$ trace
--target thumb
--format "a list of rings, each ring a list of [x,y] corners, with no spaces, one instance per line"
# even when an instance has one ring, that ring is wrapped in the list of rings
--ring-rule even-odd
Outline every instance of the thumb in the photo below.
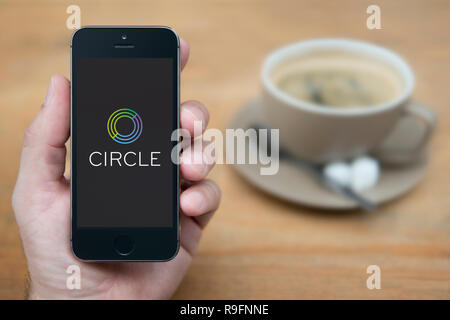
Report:
[[[38,114],[26,131],[24,137],[19,176],[20,177],[30,182],[42,182],[60,180],[63,176],[65,168],[65,160],[66,152],[65,143],[69,137],[70,125],[70,88],[69,81],[63,76],[59,75],[55,75],[51,77],[46,99]]]

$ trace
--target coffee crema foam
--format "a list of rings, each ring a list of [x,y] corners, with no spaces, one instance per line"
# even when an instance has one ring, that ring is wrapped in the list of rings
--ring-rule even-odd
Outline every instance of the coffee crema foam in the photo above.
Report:
[[[368,107],[392,101],[401,94],[405,86],[404,82],[398,72],[391,66],[374,58],[349,52],[337,51],[316,51],[286,60],[272,71],[271,76],[272,81],[278,88],[296,99],[324,106],[345,108]]]

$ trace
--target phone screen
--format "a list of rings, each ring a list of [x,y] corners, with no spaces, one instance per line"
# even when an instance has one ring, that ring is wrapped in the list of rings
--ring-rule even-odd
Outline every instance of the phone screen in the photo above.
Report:
[[[78,58],[76,88],[77,105],[75,109],[77,142],[75,146],[77,157],[76,166],[77,178],[76,191],[77,227],[171,227],[173,223],[174,197],[174,179],[176,175],[175,166],[171,160],[171,152],[173,145],[171,138],[176,116],[173,106],[176,95],[173,76],[174,58],[119,58]]]

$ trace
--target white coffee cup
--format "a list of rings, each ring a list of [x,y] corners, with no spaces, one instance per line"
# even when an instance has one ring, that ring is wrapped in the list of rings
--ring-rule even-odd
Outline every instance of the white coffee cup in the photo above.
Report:
[[[410,100],[414,87],[414,76],[412,70],[404,60],[389,49],[361,41],[336,38],[338,39],[318,39],[295,43],[279,49],[270,54],[266,59],[262,68],[262,107],[267,123],[271,128],[280,128],[280,142],[282,146],[300,158],[320,163],[332,161],[349,159],[360,155],[374,152],[391,159],[409,160],[419,152],[427,142],[429,138],[435,123],[434,113],[429,109]],[[402,79],[403,85],[401,93],[390,101],[372,106],[341,108],[323,106],[298,99],[281,90],[273,81],[271,75],[284,62],[317,51],[340,51],[362,55],[378,60],[392,67]],[[401,118],[413,116],[425,126],[425,134],[418,144],[409,150],[381,150],[380,146],[392,131]]]

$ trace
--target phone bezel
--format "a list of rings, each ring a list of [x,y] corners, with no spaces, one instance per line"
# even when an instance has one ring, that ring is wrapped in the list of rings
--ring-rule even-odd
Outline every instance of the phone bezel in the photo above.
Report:
[[[76,150],[77,140],[76,128],[77,122],[76,112],[77,106],[77,98],[75,93],[77,88],[77,60],[83,58],[173,58],[174,64],[174,101],[173,106],[174,110],[173,129],[179,128],[179,91],[180,51],[179,38],[173,30],[167,27],[153,26],[149,27],[125,26],[115,27],[111,26],[103,27],[84,27],[78,30],[73,34],[71,44],[71,176],[71,245],[74,255],[79,259],[85,261],[167,261],[173,259],[178,252],[180,243],[179,228],[179,168],[178,164],[173,164],[174,175],[173,184],[174,209],[172,213],[173,217],[172,227],[131,227],[121,228],[99,227],[77,227],[76,193],[77,177],[77,154]],[[114,248],[113,242],[115,238],[122,235],[133,237],[135,249],[128,255],[120,255]],[[135,48],[120,49],[114,48],[114,44],[133,44]],[[122,39],[123,33],[127,34],[127,40]]]

